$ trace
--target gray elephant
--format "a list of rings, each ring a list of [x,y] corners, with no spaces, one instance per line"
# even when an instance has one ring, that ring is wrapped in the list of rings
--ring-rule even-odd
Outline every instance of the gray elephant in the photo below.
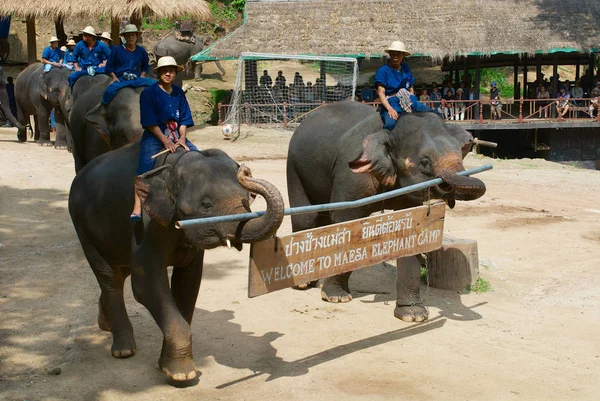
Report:
[[[140,123],[140,110],[139,99],[144,87],[136,88],[121,88],[111,102],[107,106],[101,103],[102,96],[107,86],[108,80],[102,84],[98,84],[80,95],[73,107],[70,120],[73,148],[72,152],[75,164],[75,169],[78,173],[85,165],[97,157],[111,150],[117,149],[127,144],[133,143],[140,139],[143,132],[143,128]],[[75,85],[79,84],[83,77]]]
[[[90,89],[100,86],[106,83],[110,80],[109,76],[105,74],[97,74],[93,76],[86,75],[78,79],[72,89],[71,93],[72,101],[73,103],[86,92]]]
[[[180,65],[189,65],[190,57],[204,50],[214,39],[210,36],[195,36],[194,34],[195,43],[178,40],[173,33],[171,33],[165,37],[154,46],[154,54],[157,59],[164,56],[171,56],[175,58],[176,62]],[[195,80],[201,80],[202,67],[202,63],[198,62],[196,63],[192,63]],[[214,61],[223,76],[225,72],[218,60]]]
[[[4,72],[1,66],[0,69],[0,108],[5,117],[16,127],[20,130],[25,129],[18,120],[16,116],[12,112],[10,107],[10,103],[6,87],[6,82],[4,76]]]
[[[26,141],[26,126],[29,122],[30,116],[34,116],[35,130],[34,139],[38,140],[38,144],[42,146],[52,146],[50,139],[50,127],[49,120],[52,109],[54,109],[56,125],[56,135],[55,148],[60,149],[67,149],[68,128],[66,124],[71,103],[70,98],[70,92],[67,79],[70,73],[69,69],[54,68],[44,75],[42,63],[34,63],[20,73],[15,83],[15,95],[19,120],[23,128],[19,130],[17,134],[19,141]]]
[[[296,130],[290,141],[287,163],[287,183],[291,207],[354,200],[439,177],[445,182],[433,188],[385,201],[385,208],[396,210],[420,205],[429,197],[443,199],[453,208],[455,200],[470,200],[480,198],[485,192],[485,184],[476,178],[459,176],[455,174],[464,170],[462,159],[470,149],[473,139],[470,133],[458,126],[447,124],[434,113],[413,113],[401,117],[392,131],[384,130],[380,116],[371,106],[355,102],[339,102],[310,114]],[[416,257],[398,259],[397,302],[395,316],[405,321],[424,321],[427,317],[427,311],[420,299],[419,263]],[[293,232],[360,218],[382,209],[382,202],[363,207],[330,212],[292,215]],[[321,292],[322,298],[329,302],[349,302],[352,298],[348,282],[351,272],[325,279]]]
[[[123,298],[123,282],[130,273],[134,297],[148,309],[164,334],[163,345],[158,365],[171,378],[178,381],[194,379],[197,374],[192,355],[192,334],[190,326],[202,276],[204,250],[231,243],[239,250],[246,243],[263,240],[273,235],[282,222],[284,203],[277,189],[267,182],[252,178],[248,168],[239,165],[220,150],[178,152],[168,155],[163,165],[136,178],[135,189],[143,202],[143,222],[131,223],[128,219],[133,206],[134,178],[139,158],[139,144],[135,143],[105,154],[95,159],[77,174],[72,184],[69,196],[69,212],[86,257],[100,285],[98,324],[101,329],[111,331],[113,337],[112,356],[122,358],[131,356],[137,351],[132,326],[128,317]],[[267,212],[259,218],[243,223],[223,223],[197,226],[178,231],[173,224],[177,220],[248,212],[251,199],[250,193],[260,194],[267,201]],[[174,266],[170,286],[167,271],[167,266]]]

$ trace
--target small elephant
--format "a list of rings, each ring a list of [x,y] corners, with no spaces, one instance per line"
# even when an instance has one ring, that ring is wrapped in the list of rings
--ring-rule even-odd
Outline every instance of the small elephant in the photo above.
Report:
[[[384,208],[396,210],[420,205],[429,198],[444,199],[452,208],[457,200],[470,200],[480,198],[485,192],[485,184],[477,178],[457,176],[457,173],[464,170],[462,159],[470,149],[473,139],[471,134],[458,126],[447,124],[435,113],[413,113],[400,117],[393,131],[385,130],[380,117],[371,106],[355,102],[339,102],[316,111],[308,116],[295,131],[290,142],[287,163],[287,184],[291,207],[354,200],[440,177],[444,180],[443,184],[404,196],[358,208],[322,213],[312,213],[292,216],[293,232],[365,217]],[[419,283],[419,264],[415,256],[398,260],[398,268],[396,317],[408,321],[424,321],[427,317],[427,309],[421,305]],[[328,278],[324,282],[321,294],[323,299],[329,302],[349,302],[352,298],[348,282],[351,272]]]
[[[16,115],[14,115],[11,109],[9,97],[6,88],[6,82],[4,76],[4,72],[1,66],[0,68],[0,109],[6,118],[16,127],[20,130],[24,128],[18,120]]]
[[[164,334],[163,347],[157,364],[172,380],[185,381],[197,378],[197,370],[192,357],[192,332],[190,327],[202,276],[204,251],[230,243],[240,250],[243,244],[263,240],[273,235],[282,222],[284,207],[283,199],[275,187],[268,182],[252,178],[249,168],[239,165],[219,149],[185,152],[181,149],[165,158],[165,164],[136,178],[135,189],[143,202],[143,222],[133,223],[128,220],[133,206],[134,178],[139,158],[139,142],[105,154],[95,159],[79,172],[73,181],[69,196],[69,212],[86,257],[100,285],[98,324],[101,329],[111,331],[113,337],[112,356],[123,359],[135,354],[136,346],[131,323],[128,317],[123,298],[123,282],[130,273],[134,297],[148,309]],[[262,195],[268,204],[265,215],[251,221],[200,225],[180,230],[176,229],[174,223],[178,220],[249,212],[252,197],[249,193]],[[174,266],[170,284],[167,272],[167,266]]]

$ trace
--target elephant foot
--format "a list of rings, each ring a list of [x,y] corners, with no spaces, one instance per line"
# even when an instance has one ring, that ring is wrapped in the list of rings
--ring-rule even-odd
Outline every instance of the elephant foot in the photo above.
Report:
[[[158,364],[161,370],[171,379],[179,382],[192,380],[197,378],[199,370],[195,365],[192,359],[188,357],[181,360],[166,359],[161,355]]]
[[[136,351],[136,345],[133,333],[129,333],[121,335],[115,335],[113,332],[113,344],[111,348],[111,352],[113,357],[118,358],[127,358],[135,355]]]
[[[65,144],[55,144],[55,149],[60,150],[67,150],[67,145]]]
[[[41,146],[50,147],[48,146],[53,146],[52,142],[50,140],[46,139],[39,139],[38,141],[38,145]]]
[[[196,79],[195,77],[195,81],[198,81],[196,82],[201,81],[202,81],[202,78],[201,77],[197,77]]]
[[[325,280],[321,292],[321,296],[324,301],[332,303],[346,303],[352,301],[352,296],[348,284],[348,279],[346,278],[338,279],[338,277],[332,277]]]
[[[27,132],[25,131],[21,132],[20,130],[17,134],[17,138],[19,142],[26,142],[27,140]]]
[[[397,304],[394,311],[394,316],[399,319],[405,322],[422,322],[428,319],[428,309],[421,304],[405,305],[399,305]]]
[[[297,285],[292,287],[293,289],[300,290],[308,290],[306,289],[317,287],[318,281],[319,280],[315,281],[312,281],[300,284]]]

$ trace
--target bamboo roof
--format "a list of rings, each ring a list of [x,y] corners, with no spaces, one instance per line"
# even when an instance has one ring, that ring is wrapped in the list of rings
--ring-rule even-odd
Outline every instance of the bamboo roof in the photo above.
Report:
[[[13,14],[21,16],[48,17],[54,17],[61,15],[66,17],[75,16],[96,16],[100,15],[117,16],[129,16],[133,14],[143,15],[152,14],[162,17],[174,17],[186,14],[200,18],[204,18],[210,15],[208,4],[205,0],[179,0],[175,1],[161,0],[104,0],[97,2],[86,0],[1,0],[0,5],[0,15],[6,15]]]
[[[219,58],[236,57],[242,52],[279,53],[323,55],[348,55],[374,57],[384,54],[383,50],[392,40],[402,40],[415,53],[437,59],[467,55],[491,55],[499,53],[519,54],[526,53],[549,53],[559,51],[595,52],[600,46],[600,1],[580,0],[376,0],[295,0],[248,0],[246,7],[246,22],[228,37],[218,42],[206,56]]]

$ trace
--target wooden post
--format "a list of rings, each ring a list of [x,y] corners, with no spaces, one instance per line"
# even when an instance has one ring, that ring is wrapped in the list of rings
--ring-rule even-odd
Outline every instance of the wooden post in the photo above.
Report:
[[[66,45],[67,41],[67,36],[64,30],[64,19],[62,14],[60,14],[56,17],[55,22],[55,29],[56,35],[59,40],[59,47],[62,46]]]
[[[427,254],[427,272],[430,286],[435,288],[462,291],[469,286],[474,286],[479,276],[479,263],[477,245],[476,240],[464,239],[460,239],[444,235],[441,248]]]
[[[284,102],[283,105],[283,126],[286,127],[287,127],[288,120],[287,119],[287,102]]]
[[[481,83],[480,81],[481,77],[480,60],[480,56],[474,56],[476,57],[476,61],[475,65],[476,73],[475,79],[476,83],[475,92],[477,96],[478,102],[476,110],[475,109],[476,114],[479,114],[479,122],[482,123],[483,121],[483,105],[481,104],[480,97],[480,89]]]
[[[221,126],[223,122],[222,119],[222,111],[221,106],[222,108],[222,104],[220,101],[218,104],[218,125]]]
[[[116,16],[112,16],[111,19],[111,32],[112,42],[114,46],[118,46],[121,44],[120,37],[120,18]]]
[[[526,52],[525,54],[523,72],[524,77],[523,80],[523,97],[525,98],[529,98],[528,83],[528,56]]]
[[[576,73],[575,80],[578,81],[579,81],[580,77],[580,62],[579,58],[577,58],[576,63]]]
[[[559,78],[558,71],[558,61],[556,53],[553,58],[553,84],[552,89],[553,91],[549,98],[554,98],[558,92],[558,82]]]
[[[36,34],[35,17],[31,16],[27,16],[26,18],[27,38],[28,64],[34,64],[37,60]]]
[[[518,99],[521,95],[517,92],[518,88],[518,85],[519,81],[518,76],[519,68],[518,59],[515,59],[514,66],[514,77],[513,84],[514,82],[513,93],[513,97],[514,99]]]
[[[320,61],[320,78],[322,91],[321,95],[321,99],[324,101],[328,100],[327,99],[327,90],[326,69],[326,65],[325,61]]]
[[[520,97],[520,101],[519,118],[519,122],[522,123],[523,121],[523,97]]]

